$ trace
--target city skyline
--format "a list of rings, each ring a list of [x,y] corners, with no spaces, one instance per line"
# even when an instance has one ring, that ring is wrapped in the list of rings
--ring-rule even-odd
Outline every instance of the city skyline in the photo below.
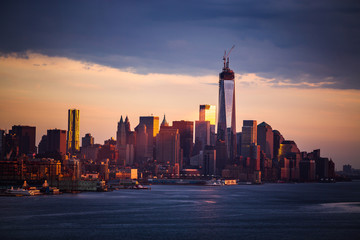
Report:
[[[356,147],[359,142],[355,133],[359,127],[356,123],[359,114],[355,111],[358,104],[357,91],[346,90],[314,89],[272,88],[264,85],[257,76],[236,76],[238,85],[235,90],[238,94],[236,99],[237,113],[237,129],[241,129],[242,120],[254,119],[260,122],[265,121],[283,134],[286,139],[295,139],[301,151],[311,151],[317,148],[321,148],[325,154],[339,164],[350,164],[356,167],[360,164],[356,155]],[[3,103],[9,102],[8,106],[2,105],[1,112],[11,111],[11,107],[18,107],[19,111],[14,111],[10,116],[14,118],[1,119],[1,128],[9,129],[14,125],[28,125],[37,127],[36,141],[37,145],[47,130],[52,128],[67,129],[67,114],[61,113],[71,108],[76,108],[82,110],[82,115],[80,131],[80,138],[90,132],[94,137],[96,143],[101,143],[111,137],[116,137],[116,124],[121,115],[128,115],[133,127],[137,125],[139,116],[160,116],[165,112],[169,122],[176,120],[198,120],[198,104],[206,104],[217,105],[217,76],[198,77],[188,76],[175,76],[175,81],[169,90],[174,91],[174,88],[181,90],[180,94],[158,93],[158,96],[152,95],[157,98],[160,102],[141,103],[136,99],[129,98],[128,102],[134,102],[144,114],[133,109],[133,104],[128,104],[122,107],[108,103],[90,104],[92,100],[88,97],[85,102],[78,99],[79,104],[75,106],[69,102],[64,104],[62,100],[52,99],[53,109],[38,98],[43,95],[50,96],[45,92],[34,92],[26,91],[28,95],[21,98],[35,97],[29,102],[25,102],[19,105],[20,100],[11,102],[6,99]],[[213,80],[216,85],[198,84],[196,90],[203,88],[211,89],[213,96],[204,94],[204,98],[192,94],[194,101],[185,102],[187,98],[182,96],[191,86],[191,81],[201,79]],[[67,59],[68,66],[77,67],[79,72],[75,75],[84,77],[89,76],[82,63]],[[331,127],[344,125],[342,117],[344,113],[354,120],[347,122],[348,126],[341,129],[332,129],[338,136],[338,140],[328,132]],[[265,106],[253,96],[258,96],[270,90],[274,92],[268,92],[275,100],[268,99],[267,102],[274,101],[275,109],[270,102]],[[173,98],[170,105],[177,101],[182,101],[181,105],[177,104],[175,109],[168,105],[160,99],[166,99],[171,94]],[[18,69],[21,73],[25,69],[24,64],[30,68],[34,67],[31,61],[20,59],[22,63]],[[139,76],[133,73],[128,73],[102,66],[106,71],[112,71],[113,75],[120,74]],[[287,115],[292,108],[292,103],[300,107],[299,112],[293,111],[294,116]],[[322,115],[337,117],[323,125]],[[310,112],[313,118],[303,121],[301,116]],[[29,115],[28,111],[36,110],[40,115]],[[155,103],[153,112],[149,111],[151,103]],[[145,82],[146,77],[140,75],[139,79]],[[345,147],[347,153],[340,149],[335,146]],[[163,81],[169,76],[164,75],[159,79]],[[102,74],[95,70],[95,78]],[[71,70],[67,69],[65,64],[62,70],[66,72]],[[178,88],[182,78],[186,84],[180,84],[181,88]],[[346,137],[352,140],[344,144]],[[26,105],[30,103],[36,103],[36,106]],[[336,101],[337,105],[328,106]],[[58,74],[60,70],[53,66]],[[6,96],[14,92],[5,92]],[[250,87],[243,82],[250,82]],[[351,131],[351,124],[356,131]],[[96,64],[93,68],[101,68]],[[340,136],[346,132],[348,136]],[[323,108],[319,113],[318,107]],[[309,130],[304,132],[301,128]],[[47,115],[49,110],[52,115]],[[94,94],[94,90],[88,90]],[[285,113],[287,117],[281,117]],[[53,72],[51,76],[56,77]],[[118,111],[111,110],[112,107]],[[283,106],[276,104],[283,103]],[[299,104],[299,100],[304,102]],[[346,102],[350,106],[345,106]],[[164,111],[165,107],[169,111]],[[275,110],[275,114],[270,113]]]
[[[116,127],[121,115],[128,115],[133,130],[138,123],[140,116],[166,116],[169,123],[178,120],[194,121],[198,119],[198,108],[200,104],[218,105],[218,74],[221,70],[223,51],[236,44],[231,56],[231,66],[235,73],[236,111],[236,129],[240,132],[243,120],[255,120],[259,123],[264,121],[280,132],[288,140],[294,140],[301,151],[309,151],[320,148],[323,154],[334,160],[338,167],[346,163],[360,169],[357,147],[360,143],[360,92],[358,82],[358,70],[355,66],[359,56],[358,46],[353,44],[359,32],[348,26],[347,21],[359,24],[351,10],[359,5],[352,3],[321,2],[307,5],[290,1],[287,6],[275,5],[268,9],[270,1],[263,5],[243,2],[237,4],[226,2],[218,5],[208,3],[203,11],[186,11],[176,3],[166,5],[169,9],[165,15],[156,14],[157,1],[152,7],[145,3],[140,3],[148,7],[136,14],[137,20],[125,13],[122,20],[113,10],[105,18],[99,9],[136,9],[132,3],[120,3],[115,6],[96,6],[90,3],[78,21],[74,11],[83,7],[80,3],[64,6],[67,15],[60,15],[52,4],[43,4],[43,11],[36,9],[37,5],[2,3],[0,18],[5,37],[0,40],[0,128],[9,130],[14,125],[36,126],[36,146],[49,129],[67,129],[67,110],[74,108],[81,110],[80,138],[91,132],[97,144],[116,135]],[[93,12],[99,23],[87,24],[86,12]],[[320,16],[333,21],[325,23],[312,13],[313,9],[322,10]],[[147,29],[142,20],[152,19],[153,27]],[[224,9],[229,9],[229,4],[233,4],[230,17],[225,16]],[[22,13],[21,18],[13,21],[15,10]],[[291,24],[297,25],[298,33],[289,31]],[[130,30],[119,20],[132,23],[128,26],[139,31]],[[201,9],[197,3],[187,3],[196,9]],[[229,37],[217,42],[209,39],[218,39],[224,35]],[[41,17],[48,19],[49,26],[44,25]],[[129,30],[129,36],[121,35],[124,30]],[[288,15],[294,12],[298,13],[293,19]],[[71,13],[66,9],[76,9]],[[142,39],[149,39],[148,44]],[[39,29],[34,28],[38,22]],[[347,29],[344,35],[342,28]],[[12,32],[16,28],[20,31]]]

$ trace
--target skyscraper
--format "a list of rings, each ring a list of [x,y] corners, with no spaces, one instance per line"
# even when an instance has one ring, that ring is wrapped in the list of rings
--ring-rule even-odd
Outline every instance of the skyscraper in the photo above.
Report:
[[[215,146],[216,138],[215,130],[216,118],[216,106],[214,105],[210,105],[206,104],[204,105],[200,105],[199,114],[199,121],[209,121],[210,125],[210,143],[207,145],[211,145]]]
[[[257,145],[257,121],[255,120],[244,120],[243,122],[242,133],[242,137],[241,154],[244,158],[251,157],[252,154],[251,149],[257,147],[254,145]]]
[[[236,155],[236,124],[235,101],[235,88],[234,73],[229,67],[229,58],[224,57],[224,66],[221,73],[219,75],[219,96],[218,117],[217,140],[216,147],[217,145],[217,154],[216,159],[218,171],[219,170],[223,169],[225,166],[233,161]]]
[[[199,147],[198,147],[200,151],[203,150],[206,145],[210,145],[210,122],[208,121],[195,121],[195,145],[199,145]]]
[[[62,155],[65,155],[66,153],[66,130],[53,129],[49,129],[48,131],[47,129],[47,152],[56,152]]]
[[[200,105],[199,116],[199,121],[209,121],[211,125],[215,125],[216,121],[216,106],[214,105],[210,105],[206,104],[204,105]]]
[[[284,140],[284,138],[278,130],[273,130],[273,158],[277,160],[278,158],[279,153],[280,145]]]
[[[117,132],[116,147],[119,152],[119,162],[124,163],[127,165],[132,165],[134,161],[134,135],[131,131],[130,127],[130,123],[128,117],[125,118],[125,123],[123,120],[122,115],[119,123],[118,121]]]
[[[257,126],[257,144],[260,145],[261,149],[265,154],[267,158],[272,159],[273,157],[273,132],[271,126],[266,123],[267,122],[263,122]]]
[[[121,145],[125,145],[126,143],[126,139],[125,124],[123,120],[122,115],[121,118],[119,122],[118,121],[117,131],[117,135],[116,142],[117,140],[117,145],[118,149]]]
[[[280,145],[278,159],[279,157],[279,163],[281,168],[280,177],[283,180],[298,180],[299,178],[299,165],[301,158],[300,151],[297,146],[295,142],[290,140],[284,140]]]
[[[141,123],[135,128],[136,134],[136,145],[135,158],[137,163],[141,165],[149,159],[148,152],[148,140],[149,138],[147,132],[147,127],[145,124]]]
[[[80,115],[79,110],[75,109],[69,109],[68,112],[68,123],[67,142],[67,152],[74,153],[80,150],[80,135],[79,127]]]
[[[182,120],[180,121],[173,121],[173,128],[175,128],[179,130],[180,138],[180,146],[183,150],[183,159],[185,167],[190,165],[190,159],[193,147],[193,133],[194,125],[193,121],[186,121]]]
[[[159,132],[159,117],[155,116],[141,116],[140,119],[139,125],[143,124],[146,125],[146,132],[148,136],[148,143],[147,141],[148,148],[147,155],[151,158],[153,158],[154,147],[155,143],[154,139]]]
[[[82,147],[86,147],[91,146],[94,144],[94,137],[92,137],[90,133],[87,133],[82,139]]]
[[[11,131],[10,129],[9,133],[10,135],[14,135],[19,148],[19,154],[23,154],[27,155],[28,154],[32,154],[36,153],[35,141],[36,137],[36,127],[27,126],[23,126],[17,125],[19,126],[13,126]]]
[[[181,137],[177,128],[173,126],[168,126],[164,115],[164,120],[160,128],[159,134],[157,136],[156,141],[157,159],[158,163],[163,164],[168,164],[178,170],[181,166],[181,154],[180,141]],[[179,175],[179,172],[174,173]]]

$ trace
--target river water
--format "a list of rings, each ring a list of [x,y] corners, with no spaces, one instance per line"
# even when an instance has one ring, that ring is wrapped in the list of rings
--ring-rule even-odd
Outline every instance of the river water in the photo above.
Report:
[[[153,185],[150,190],[121,190],[112,192],[96,193],[65,194],[53,196],[15,197],[0,197],[0,239],[277,239],[360,239],[360,182],[346,182],[348,183],[278,184],[223,186],[222,187]]]

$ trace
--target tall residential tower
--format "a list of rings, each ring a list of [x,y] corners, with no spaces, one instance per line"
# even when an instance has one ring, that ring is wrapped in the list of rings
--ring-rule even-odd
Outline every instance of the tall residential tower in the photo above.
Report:
[[[80,134],[79,127],[80,115],[79,110],[75,109],[69,109],[68,112],[68,123],[67,142],[67,152],[74,153],[80,150]]]

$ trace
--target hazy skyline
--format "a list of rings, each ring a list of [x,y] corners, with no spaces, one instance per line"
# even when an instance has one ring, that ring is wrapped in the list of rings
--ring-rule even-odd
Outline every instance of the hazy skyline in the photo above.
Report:
[[[355,1],[275,1],[217,1],[183,2],[171,1],[107,2],[93,1],[56,3],[11,1],[0,3],[0,24],[3,36],[0,40],[0,128],[9,130],[13,124],[37,126],[37,144],[47,129],[54,128],[67,129],[67,109],[74,108],[80,109],[80,138],[90,131],[98,144],[116,135],[116,127],[121,115],[129,115],[132,130],[138,123],[139,117],[153,114],[162,118],[164,113],[170,123],[174,120],[198,120],[199,104],[218,105],[218,75],[221,71],[223,51],[235,44],[235,48],[230,56],[230,68],[235,70],[237,129],[241,129],[243,120],[265,121],[283,134],[285,138],[296,142],[302,152],[320,148],[322,156],[333,158],[337,169],[348,163],[360,169],[357,148],[360,144],[360,70],[357,66],[360,61],[359,46],[360,35],[359,20],[360,4]]]

